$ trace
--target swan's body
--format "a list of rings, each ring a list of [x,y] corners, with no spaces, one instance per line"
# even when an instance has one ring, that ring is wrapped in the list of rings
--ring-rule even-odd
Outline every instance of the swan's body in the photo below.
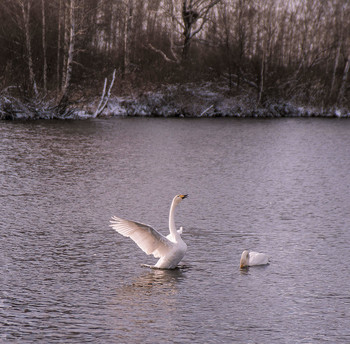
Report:
[[[249,252],[248,250],[244,250],[241,256],[240,264],[240,268],[243,268],[256,265],[263,265],[268,264],[269,259],[267,255],[263,253],[253,252],[254,251]]]
[[[176,195],[173,200],[170,208],[169,219],[169,228],[170,234],[165,237],[150,226],[140,223],[115,217],[112,217],[111,224],[110,226],[123,236],[129,237],[147,254],[153,254],[154,257],[159,259],[157,263],[152,267],[162,269],[174,269],[184,256],[187,250],[187,244],[181,239],[182,227],[178,230],[176,230],[174,218],[175,208],[188,195]]]

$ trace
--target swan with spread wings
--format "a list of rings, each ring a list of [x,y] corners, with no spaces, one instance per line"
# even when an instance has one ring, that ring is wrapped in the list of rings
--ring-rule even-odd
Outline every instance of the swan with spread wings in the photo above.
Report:
[[[174,216],[176,207],[183,199],[187,198],[187,195],[176,195],[173,199],[170,209],[169,218],[169,229],[170,233],[166,237],[161,234],[150,226],[133,221],[124,219],[114,216],[112,218],[110,226],[119,233],[125,237],[129,237],[147,254],[153,254],[154,257],[159,259],[155,265],[149,267],[163,269],[174,269],[183,258],[187,250],[187,244],[181,239],[182,227],[178,230],[176,230]]]

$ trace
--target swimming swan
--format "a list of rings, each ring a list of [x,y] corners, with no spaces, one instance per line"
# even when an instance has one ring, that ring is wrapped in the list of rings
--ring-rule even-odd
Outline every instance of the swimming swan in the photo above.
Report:
[[[256,265],[263,265],[268,264],[269,259],[267,255],[263,253],[253,252],[254,251],[249,252],[248,250],[244,250],[241,256],[240,263],[240,268],[243,268]]]
[[[169,218],[169,228],[170,234],[165,237],[150,226],[140,223],[116,217],[112,217],[110,226],[119,233],[125,237],[129,237],[147,254],[153,254],[154,258],[159,258],[158,262],[153,266],[148,266],[152,268],[167,269],[174,269],[184,256],[187,250],[187,244],[181,239],[182,227],[177,231],[175,225],[174,215],[176,206],[184,199],[188,196],[186,195],[176,195],[173,199],[170,209]]]

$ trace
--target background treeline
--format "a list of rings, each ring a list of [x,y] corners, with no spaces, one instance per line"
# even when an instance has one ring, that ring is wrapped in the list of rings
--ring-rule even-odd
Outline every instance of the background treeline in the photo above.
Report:
[[[252,91],[258,104],[262,104],[268,99],[285,100],[325,107],[338,106],[350,107],[348,77],[350,62],[350,4],[347,0],[136,0],[0,0],[0,90],[15,89],[33,97],[47,97],[59,99],[66,99],[80,93],[84,95],[98,95],[101,91],[105,77],[110,77],[115,68],[117,72],[117,80],[114,92],[149,89],[159,84],[212,81],[217,80],[224,81],[233,96]]]

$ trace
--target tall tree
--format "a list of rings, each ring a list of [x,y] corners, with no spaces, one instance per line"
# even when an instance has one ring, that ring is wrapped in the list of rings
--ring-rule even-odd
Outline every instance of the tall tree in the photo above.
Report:
[[[123,61],[124,69],[124,73],[127,74],[130,70],[130,60],[132,49],[132,39],[133,25],[134,5],[134,1],[132,0],[126,0],[125,24],[124,35],[124,57]]]
[[[36,81],[33,64],[32,49],[31,41],[30,26],[31,1],[32,0],[17,0],[22,12],[23,24],[26,46],[27,55],[27,59],[29,74],[30,85],[33,90],[36,97],[37,97],[39,93],[38,92]]]
[[[46,23],[45,4],[45,0],[41,0],[42,14],[42,38],[43,58],[43,86],[44,94],[48,93],[47,92],[47,56],[46,37]]]
[[[61,63],[61,46],[62,26],[62,20],[61,15],[62,17],[62,0],[59,0],[58,15],[57,22],[58,20],[57,39],[57,55],[56,60],[57,58],[56,67],[56,89],[57,97],[59,96],[61,89],[61,67],[60,69]]]
[[[172,56],[169,57],[164,51],[156,48],[151,44],[149,46],[158,53],[168,62],[174,62],[176,63],[185,62],[188,58],[190,47],[194,37],[200,33],[209,19],[210,10],[222,0],[182,0],[181,9],[176,2],[177,1],[169,0],[167,1],[168,9],[166,12],[167,17],[171,19],[170,38],[170,52]],[[174,32],[178,31],[175,27],[176,25],[181,28],[183,37],[181,46],[182,46],[181,58],[174,48]]]
[[[76,30],[75,21],[75,9],[76,5],[75,0],[70,0],[68,10],[68,14],[67,23],[69,23],[69,28],[68,33],[66,36],[67,41],[65,45],[68,47],[67,52],[66,62],[65,66],[66,68],[64,72],[65,77],[64,78],[64,82],[62,90],[61,102],[67,101],[69,88],[71,84],[71,79],[72,75],[75,49]]]
[[[337,104],[338,105],[340,106],[343,105],[343,101],[345,92],[348,75],[349,70],[350,66],[350,51],[347,57],[345,65],[341,82],[341,85],[338,93]]]
[[[209,19],[209,11],[222,0],[198,1],[200,0],[183,0],[182,5],[182,22],[184,41],[183,40],[182,59],[183,61],[187,59],[190,47],[192,40],[203,28]],[[198,22],[197,26],[194,25]]]

